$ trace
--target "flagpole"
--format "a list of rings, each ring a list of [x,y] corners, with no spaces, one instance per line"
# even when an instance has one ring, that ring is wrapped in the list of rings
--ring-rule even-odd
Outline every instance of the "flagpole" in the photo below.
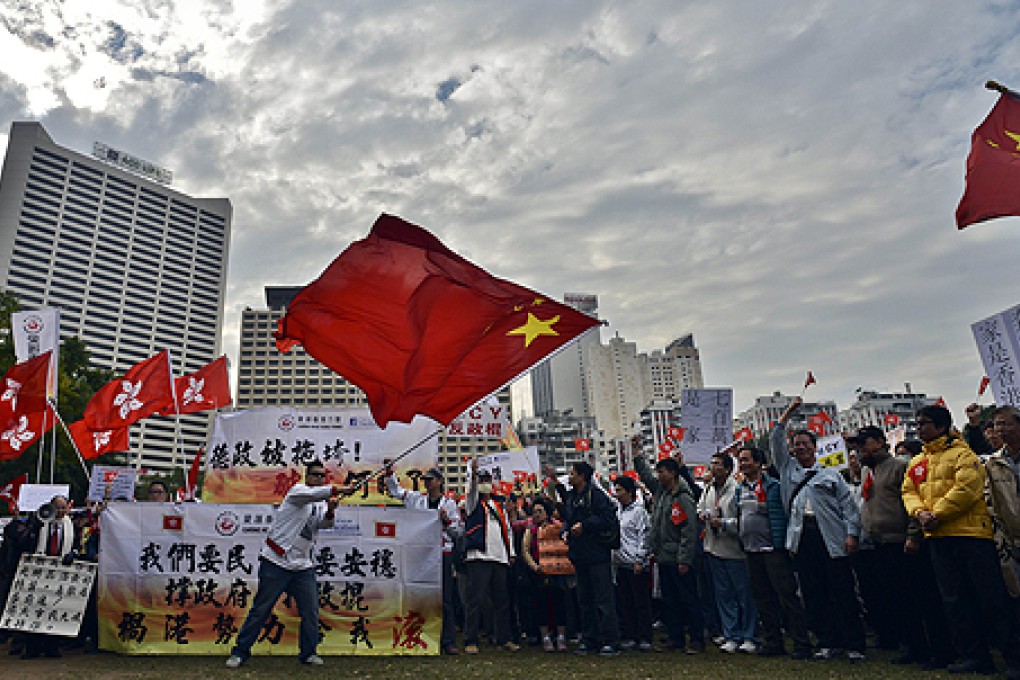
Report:
[[[167,351],[168,367],[169,377],[172,397],[174,405],[175,420],[175,438],[173,454],[173,467],[175,470],[178,466],[179,460],[182,456],[180,437],[180,413],[176,390],[176,382],[173,375],[172,363],[169,351]]]
[[[351,495],[365,485],[377,477],[382,473],[404,458],[424,444],[439,435],[446,427],[440,424],[440,427],[414,444],[399,455],[355,484]]]
[[[42,424],[43,430],[39,444],[38,451],[36,477],[36,484],[42,484],[42,464],[45,453],[45,435],[47,412],[44,411]]]
[[[47,402],[50,407],[47,411],[52,411],[56,420],[63,428],[78,458],[86,477],[87,481],[91,484],[91,474],[85,463],[84,459],[73,437],[61,416],[59,414],[54,404],[47,398]],[[56,438],[54,434],[54,439]]]

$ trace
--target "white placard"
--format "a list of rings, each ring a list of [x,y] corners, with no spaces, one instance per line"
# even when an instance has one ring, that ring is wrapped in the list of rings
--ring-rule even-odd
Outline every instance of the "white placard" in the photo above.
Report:
[[[513,450],[478,456],[478,466],[480,472],[486,472],[491,473],[494,485],[502,483],[512,485],[513,490],[520,491],[537,489],[541,478],[538,452],[536,446],[529,446],[521,450]],[[467,464],[467,477],[470,481],[472,474],[470,464]]]
[[[12,332],[17,362],[22,363],[52,350],[48,380],[47,396],[55,399],[57,394],[59,355],[59,310],[55,308],[44,308],[37,310],[14,312],[11,317]]]
[[[817,461],[825,466],[838,469],[848,467],[848,454],[845,441],[841,435],[837,434],[818,438],[817,442],[816,457]]]
[[[712,455],[729,445],[733,441],[732,388],[713,388],[709,389],[683,389],[681,393],[681,426],[686,429],[680,446],[685,464],[710,462]]]
[[[92,468],[90,485],[88,495],[88,502],[98,502],[107,497],[111,500],[133,500],[138,472],[134,467],[109,466],[101,466],[97,465]]]
[[[989,378],[997,404],[1020,406],[1020,327],[1020,304],[1001,313],[972,324],[972,330],[986,374]]]
[[[21,486],[18,507],[20,512],[34,512],[42,505],[48,503],[57,495],[68,497],[70,488],[68,484],[25,484]]]
[[[77,635],[87,606],[90,591],[95,582],[98,565],[90,562],[75,562],[65,566],[59,557],[25,554],[21,558],[0,623],[0,628],[40,634],[72,637]]]

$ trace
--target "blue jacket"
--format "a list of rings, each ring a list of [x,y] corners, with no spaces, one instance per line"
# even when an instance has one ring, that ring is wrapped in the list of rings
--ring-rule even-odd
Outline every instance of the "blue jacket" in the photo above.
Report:
[[[780,481],[763,473],[761,479],[766,495],[766,505],[772,542],[773,546],[777,549],[785,548],[787,527],[787,517],[782,502]],[[743,493],[753,494],[754,490],[744,481],[737,488],[734,498],[734,512],[739,519],[740,513],[740,503]]]

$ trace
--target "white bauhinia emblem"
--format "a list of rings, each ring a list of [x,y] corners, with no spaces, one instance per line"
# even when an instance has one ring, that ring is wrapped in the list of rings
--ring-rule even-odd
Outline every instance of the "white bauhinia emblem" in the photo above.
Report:
[[[119,414],[121,419],[126,419],[129,414],[133,411],[139,410],[144,404],[137,396],[143,388],[144,381],[139,380],[136,384],[124,379],[122,382],[122,392],[115,397],[113,401],[113,406],[119,406]]]
[[[12,410],[17,410],[17,397],[23,384],[9,378],[5,378],[6,382],[5,389],[2,395],[0,395],[0,402],[10,402]]]
[[[187,388],[183,391],[181,405],[185,406],[191,403],[199,403],[205,400],[201,392],[204,388],[205,378],[196,380],[195,376],[189,376],[189,380]]]
[[[29,424],[27,416],[22,415],[16,425],[0,434],[0,440],[5,441],[13,451],[20,451],[23,445],[35,439],[36,434],[29,430]]]
[[[94,450],[98,452],[110,443],[112,436],[112,430],[106,430],[108,431],[93,432],[94,446]]]

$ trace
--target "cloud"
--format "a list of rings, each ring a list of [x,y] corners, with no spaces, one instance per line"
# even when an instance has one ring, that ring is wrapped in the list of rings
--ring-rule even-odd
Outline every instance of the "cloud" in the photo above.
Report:
[[[173,169],[180,189],[196,195],[228,196],[235,207],[226,327],[233,340],[241,307],[262,305],[262,286],[307,282],[384,210],[429,227],[452,248],[497,274],[554,295],[568,291],[596,293],[611,328],[648,351],[692,331],[702,351],[707,383],[735,386],[738,408],[775,389],[798,390],[807,368],[819,376],[818,394],[849,404],[856,386],[896,390],[903,383],[945,396],[958,411],[972,396],[981,372],[968,324],[1016,303],[1013,258],[1020,241],[1015,217],[956,233],[951,216],[960,194],[970,132],[995,101],[980,85],[991,76],[1008,81],[1020,59],[1015,8],[1006,4],[868,5],[828,2],[806,5],[645,2],[629,4],[523,2],[503,5],[169,2],[119,4],[111,1],[83,9],[38,2],[3,14],[0,53],[9,65],[0,84],[0,112],[12,119],[39,116],[58,142],[85,149],[97,138]]]

